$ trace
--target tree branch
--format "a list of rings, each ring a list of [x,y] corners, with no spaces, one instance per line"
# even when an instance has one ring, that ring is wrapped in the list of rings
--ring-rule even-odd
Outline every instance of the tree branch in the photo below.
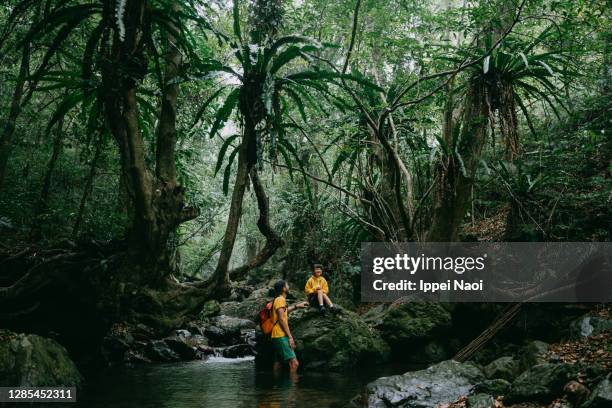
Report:
[[[274,165],[283,168],[285,168],[291,171],[297,171],[306,176],[316,181],[323,183],[340,191],[355,199],[364,203],[371,204],[371,201],[363,198],[340,186],[336,185],[330,181],[321,178],[313,175],[301,169],[297,169],[289,166],[278,164]],[[269,161],[263,160],[269,163]]]
[[[353,22],[350,42],[346,58],[342,70],[342,74],[346,73],[354,45],[356,34],[358,22],[358,16],[361,3],[361,0],[357,0],[354,11],[353,16]]]
[[[253,167],[249,174],[256,197],[259,211],[259,218],[257,222],[258,229],[266,238],[266,243],[263,249],[245,264],[230,271],[229,275],[232,280],[236,280],[242,278],[251,270],[264,264],[284,243],[278,234],[271,227],[269,219],[269,202],[262,184],[255,167]]]

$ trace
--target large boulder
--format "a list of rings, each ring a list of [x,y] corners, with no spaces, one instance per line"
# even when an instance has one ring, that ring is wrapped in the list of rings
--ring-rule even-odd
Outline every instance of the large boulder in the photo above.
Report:
[[[392,305],[384,310],[373,309],[365,316],[382,335],[389,344],[397,359],[419,362],[434,362],[443,360],[449,357],[450,352],[446,344],[440,341],[451,327],[451,313],[441,305],[436,303],[416,302],[409,302],[404,304]],[[411,350],[411,353],[406,353],[406,350]]]
[[[379,333],[363,322],[357,314],[344,310],[337,315],[327,314],[323,316],[313,309],[300,309],[289,314],[289,323],[293,336],[296,341],[296,352],[301,364],[310,367],[322,367],[332,370],[341,370],[363,364],[375,364],[387,362],[389,355],[389,348]]]
[[[397,305],[392,305],[381,314],[378,320],[375,320],[375,327],[382,332],[384,337],[392,344],[405,344],[425,339],[430,339],[437,335],[446,331],[451,328],[451,315],[449,311],[439,304],[435,303],[417,302],[410,302]]]
[[[535,401],[546,403],[561,393],[565,385],[576,376],[579,370],[578,366],[565,363],[543,363],[535,366],[520,375],[512,384],[511,389],[504,401],[512,403],[516,402]]]
[[[612,319],[607,319],[597,316],[585,315],[573,321],[570,325],[570,332],[572,337],[575,338],[587,337],[597,335],[612,330]]]
[[[223,349],[222,353],[223,357],[228,358],[237,358],[254,355],[254,351],[252,347],[248,344],[239,344],[231,346]]]
[[[209,300],[203,305],[199,315],[200,320],[201,319],[205,319],[210,318],[216,316],[220,314],[221,310],[220,304],[215,300]]]
[[[202,359],[208,353],[208,339],[202,335],[204,329],[193,324],[188,325],[190,330],[184,329],[175,330],[173,334],[162,339],[154,338],[154,334],[148,330],[146,326],[140,325],[135,326],[122,323],[114,324],[102,341],[102,353],[108,362],[144,363],[159,362],[172,362],[186,360]]]
[[[54,340],[31,334],[18,334],[7,331],[0,331],[0,386],[39,387],[68,386],[81,386],[82,378],[75,365],[68,355],[66,349]]]
[[[520,357],[519,362],[519,371],[523,372],[534,366],[545,363],[547,361],[546,356],[549,349],[549,344],[541,341],[536,340],[529,343],[522,348],[519,352]]]
[[[583,404],[583,408],[601,408],[608,407],[612,406],[612,385],[611,376],[609,373],[608,376],[597,385],[593,390],[588,400]]]
[[[462,363],[451,360],[447,360],[432,366],[426,369],[393,376],[380,378],[367,385],[364,394],[354,398],[352,404],[357,407],[380,408],[394,407],[401,408],[431,408],[452,403],[462,396],[468,395],[476,384],[484,380],[484,374],[475,366],[469,363]]]
[[[211,325],[205,329],[205,335],[210,341],[211,345],[216,346],[221,346],[232,345],[244,342],[244,338],[249,332],[253,332],[256,327],[255,322],[252,320],[223,315],[219,315],[211,320]]]
[[[483,393],[478,393],[469,396],[466,401],[466,406],[469,408],[494,408],[495,404],[495,400],[491,395]]]
[[[504,356],[506,357],[501,357],[493,361],[486,366],[485,366],[483,370],[488,379],[503,379],[508,381],[512,381],[518,376],[519,372],[519,362],[512,357],[508,356]]]
[[[177,353],[163,340],[152,340],[146,344],[146,352],[147,356],[151,361],[164,362],[177,362],[182,360],[181,356]]]
[[[259,310],[268,302],[272,300],[272,298],[269,293],[269,289],[263,288],[252,291],[249,296],[240,301],[231,301],[220,303],[220,314],[228,316],[236,317],[255,321],[258,315]]]
[[[194,336],[188,336],[177,335],[165,338],[164,341],[169,348],[177,354],[183,360],[191,360],[200,359],[201,355],[198,351],[198,342],[193,338]],[[207,345],[205,340],[204,342],[203,340],[202,345]],[[195,336],[201,337],[197,335]]]
[[[482,393],[497,396],[505,395],[511,387],[511,383],[506,380],[497,378],[499,379],[489,379],[477,384],[474,388],[474,393]]]

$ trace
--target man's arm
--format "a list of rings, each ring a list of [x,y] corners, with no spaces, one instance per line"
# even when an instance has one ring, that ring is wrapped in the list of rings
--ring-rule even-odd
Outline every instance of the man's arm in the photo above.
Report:
[[[322,289],[325,294],[328,294],[329,290],[328,284],[326,280],[324,278],[322,281]]]
[[[307,306],[308,302],[304,301],[305,302],[302,302],[292,305],[287,308],[287,312],[290,312],[298,308],[302,308]]]

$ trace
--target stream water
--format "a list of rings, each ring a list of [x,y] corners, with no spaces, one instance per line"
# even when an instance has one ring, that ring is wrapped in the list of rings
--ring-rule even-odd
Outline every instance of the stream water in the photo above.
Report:
[[[253,358],[231,359],[214,357],[206,361],[118,368],[101,371],[88,379],[88,388],[79,394],[77,406],[85,408],[123,408],[272,408],[345,407],[352,397],[361,391],[365,384],[381,376],[397,374],[407,371],[407,367],[389,365],[352,370],[340,373],[305,371],[293,377],[286,371],[276,373],[256,369]]]

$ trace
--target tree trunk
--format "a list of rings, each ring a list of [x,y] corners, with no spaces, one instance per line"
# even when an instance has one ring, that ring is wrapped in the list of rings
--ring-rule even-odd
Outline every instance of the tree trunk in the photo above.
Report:
[[[242,266],[234,269],[229,272],[230,278],[235,279],[243,278],[247,272],[267,262],[270,257],[272,257],[278,248],[283,245],[283,241],[272,228],[269,221],[269,202],[258,174],[257,170],[254,166],[250,171],[250,179],[256,196],[259,212],[259,218],[257,222],[258,229],[266,238],[266,242],[264,246],[258,253],[253,256]]]
[[[234,246],[238,228],[242,213],[242,208],[244,195],[248,181],[248,174],[252,165],[249,164],[248,156],[249,144],[254,139],[255,135],[250,133],[254,133],[254,128],[249,130],[245,129],[245,133],[238,152],[238,166],[231,199],[230,209],[227,222],[227,225],[217,266],[214,273],[214,280],[223,287],[229,287],[229,265]]]
[[[449,242],[458,240],[459,228],[464,217],[481,152],[486,140],[487,126],[487,117],[486,94],[483,83],[477,78],[473,78],[470,82],[464,103],[464,108],[462,118],[462,125],[457,142],[454,146],[450,137],[446,142],[449,150],[438,164],[436,172],[438,181],[434,190],[432,224],[428,236],[429,241]],[[452,135],[452,129],[447,134]]]
[[[369,214],[372,224],[378,227],[384,232],[384,236],[380,236],[380,232],[374,231],[377,235],[377,239],[384,241],[397,241],[399,236],[402,236],[401,232],[402,226],[399,206],[395,196],[395,188],[396,172],[393,163],[393,158],[387,153],[374,135],[370,132],[372,134],[371,141],[371,152],[368,156],[368,170],[372,176],[378,173],[378,183],[375,185],[371,185],[372,191],[368,193],[371,195],[371,202]],[[373,181],[375,177],[368,178]]]
[[[512,85],[510,84],[501,83],[499,91],[499,115],[501,132],[505,142],[504,159],[508,161],[513,161],[520,155],[520,147],[518,131],[518,122],[514,92]]]
[[[196,217],[199,211],[184,204],[184,188],[177,184],[174,151],[176,140],[176,112],[180,55],[170,35],[168,39],[157,142],[155,172],[150,172],[145,161],[145,146],[139,125],[137,88],[147,72],[144,51],[151,34],[147,0],[127,1],[124,16],[116,17],[116,1],[104,1],[104,18],[108,27],[101,42],[102,99],[106,123],[120,153],[121,177],[125,184],[133,214],[127,239],[107,242],[84,241],[77,244],[66,242],[66,247],[42,251],[37,248],[28,248],[18,262],[13,261],[15,256],[0,254],[0,311],[0,324],[25,310],[56,331],[76,337],[91,333],[101,339],[112,322],[143,323],[151,327],[154,337],[160,337],[192,319],[206,300],[223,295],[212,282],[181,283],[171,279],[169,238],[179,224]],[[120,37],[115,18],[121,18],[126,28]],[[91,330],[82,328],[84,324],[95,326]]]
[[[62,149],[63,141],[65,134],[63,126],[64,122],[64,118],[61,118],[57,124],[56,133],[53,144],[52,153],[47,166],[47,170],[44,177],[36,211],[34,218],[33,216],[34,223],[32,226],[30,236],[32,241],[38,241],[41,237],[42,225],[42,216],[46,211],[48,207],[48,202],[50,193],[52,176]]]
[[[175,161],[176,127],[176,108],[178,93],[178,83],[176,79],[180,72],[181,56],[171,35],[166,38],[165,69],[157,142],[155,175],[151,174],[145,162],[145,147],[139,124],[139,110],[136,96],[138,81],[146,72],[146,60],[144,50],[149,29],[149,19],[146,15],[146,0],[128,2],[124,16],[125,34],[122,40],[115,31],[109,61],[104,65],[103,76],[105,95],[104,101],[108,124],[120,151],[122,174],[134,210],[128,237],[130,252],[142,278],[149,283],[161,283],[171,272],[171,252],[168,247],[168,240],[179,224],[199,216],[199,210],[184,205],[184,189],[177,184]],[[106,18],[113,19],[113,8],[108,6]]]
[[[13,137],[15,130],[17,119],[21,111],[21,102],[27,75],[28,76],[30,60],[30,44],[28,43],[23,45],[22,55],[19,72],[14,89],[8,116],[2,128],[2,133],[0,136],[0,191],[2,188],[12,147]]]
[[[231,275],[241,276],[249,270],[266,261],[282,243],[269,226],[267,203],[263,187],[260,183],[255,166],[257,162],[257,127],[265,118],[264,105],[262,101],[264,79],[256,71],[246,73],[243,84],[240,90],[239,107],[243,121],[243,135],[238,156],[238,165],[225,234],[217,266],[212,278],[222,287],[228,288]],[[267,239],[266,245],[257,257],[259,260],[247,262],[247,267],[240,267],[230,273],[229,266],[242,213],[243,198],[249,179],[249,173],[257,197],[260,216],[258,223],[260,230]],[[264,251],[266,255],[258,258]]]
[[[90,194],[91,194],[93,187],[93,182],[96,175],[96,170],[104,145],[104,132],[101,131],[94,155],[90,165],[90,169],[86,181],[82,196],[80,201],[79,208],[71,234],[73,238],[77,237],[83,220],[86,204]]]

